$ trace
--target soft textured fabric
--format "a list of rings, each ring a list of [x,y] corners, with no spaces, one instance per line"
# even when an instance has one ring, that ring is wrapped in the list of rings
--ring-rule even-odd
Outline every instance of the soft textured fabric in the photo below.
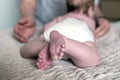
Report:
[[[55,31],[53,30],[57,31],[62,35],[68,38],[75,40],[79,42],[83,42],[90,41],[94,42],[94,36],[90,29],[89,28],[86,22],[82,21],[79,20],[71,17],[67,18],[60,22],[55,24],[52,26],[47,30],[43,33],[43,36],[45,40],[49,42],[50,40],[50,35],[51,31]]]
[[[53,64],[45,71],[43,71],[39,69],[37,69],[36,64],[36,60],[33,60],[22,58],[20,54],[20,47],[24,44],[22,44],[18,42],[12,37],[13,31],[11,30],[5,30],[4,32],[0,32],[0,80],[120,80],[120,31],[117,31],[112,28],[116,27],[120,29],[120,22],[116,22],[111,24],[112,27],[109,33],[104,36],[98,40],[97,41],[97,45],[100,57],[100,65],[99,65],[96,67],[82,68],[78,68],[71,63],[72,62],[62,60],[51,63]],[[38,32],[37,32],[38,35],[40,33]],[[39,31],[39,29],[37,30]]]

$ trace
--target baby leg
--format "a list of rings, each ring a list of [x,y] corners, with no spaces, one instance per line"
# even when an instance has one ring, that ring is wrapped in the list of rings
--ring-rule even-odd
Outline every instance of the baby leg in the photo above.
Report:
[[[45,70],[47,67],[48,69],[48,67],[52,62],[52,61],[49,51],[49,44],[46,44],[48,45],[44,45],[46,46],[40,50],[42,51],[39,52],[37,63],[36,63],[38,68],[43,69],[41,70]]]
[[[41,48],[43,48],[43,46],[47,43],[40,37],[37,38],[25,44],[21,49],[21,55],[26,58],[37,58],[38,56],[38,54]]]
[[[86,67],[95,66],[99,64],[99,59],[98,52],[97,52],[95,44],[92,42],[87,42],[83,43],[79,42],[66,38],[64,38],[66,43],[65,53],[67,53],[70,57],[76,66],[81,67]]]
[[[55,31],[51,32],[51,40],[54,41],[54,44],[51,45],[54,46],[50,51],[51,52],[54,54],[59,54],[57,53],[63,52],[67,54],[68,56],[69,54],[69,56],[77,67],[85,67],[94,66],[98,65],[99,61],[99,59],[95,45],[93,42],[88,42],[84,43],[78,42],[74,40],[69,39],[65,37],[64,37],[57,32],[58,31]],[[63,41],[62,42],[58,40],[61,40],[61,37]],[[62,45],[65,47],[60,46]],[[52,37],[53,36],[55,37]],[[59,43],[61,44],[58,44]]]

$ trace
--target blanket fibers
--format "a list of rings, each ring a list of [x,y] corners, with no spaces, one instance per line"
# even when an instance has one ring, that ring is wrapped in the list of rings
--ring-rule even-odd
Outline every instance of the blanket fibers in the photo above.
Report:
[[[111,28],[110,32],[101,38],[96,41],[96,42],[101,60],[100,65],[99,65],[96,67],[82,68],[78,68],[71,63],[72,62],[62,60],[53,62],[51,66],[47,70],[43,71],[37,68],[35,64],[36,60],[25,59],[21,57],[20,52],[19,53],[20,47],[24,44],[21,44],[14,39],[13,40],[12,34],[12,30],[5,30],[5,31],[0,33],[0,80],[120,80],[120,31],[117,31]],[[114,24],[111,24],[112,28],[114,26]]]

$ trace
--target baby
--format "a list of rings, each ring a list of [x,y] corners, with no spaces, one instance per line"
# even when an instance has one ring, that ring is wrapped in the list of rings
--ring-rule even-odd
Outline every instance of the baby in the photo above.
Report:
[[[38,59],[37,64],[38,68],[43,69],[43,70],[48,68],[48,67],[52,62],[53,60],[57,60],[63,58],[65,54],[69,56],[73,62],[77,67],[86,67],[95,66],[99,64],[99,58],[98,53],[96,49],[94,36],[95,24],[94,20],[93,19],[93,6],[94,1],[92,0],[67,0],[67,3],[70,5],[74,6],[75,10],[63,16],[58,17],[54,19],[54,20],[47,24],[42,28],[42,33],[39,38],[28,43],[21,49],[21,52],[22,56],[29,58],[32,58],[38,55]]]

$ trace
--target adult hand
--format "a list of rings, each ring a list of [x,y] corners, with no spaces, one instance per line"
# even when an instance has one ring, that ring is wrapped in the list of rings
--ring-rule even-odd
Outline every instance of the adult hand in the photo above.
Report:
[[[98,38],[104,35],[108,32],[110,28],[110,24],[108,20],[104,18],[100,18],[98,19],[97,19],[99,27],[98,25],[98,27],[95,31],[95,35],[97,39]]]
[[[32,36],[35,31],[35,21],[34,17],[24,17],[26,18],[21,18],[18,22],[14,28],[14,37],[21,42],[27,42],[30,37]]]

